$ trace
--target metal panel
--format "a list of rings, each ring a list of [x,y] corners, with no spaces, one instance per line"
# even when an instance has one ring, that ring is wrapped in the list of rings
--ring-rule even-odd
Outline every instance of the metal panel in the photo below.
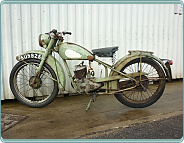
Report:
[[[144,50],[153,51],[155,55],[161,58],[168,58],[173,60],[174,64],[172,67],[173,78],[183,78],[183,15],[174,14],[174,4],[5,4],[2,5],[1,20],[1,61],[2,65],[1,70],[1,99],[9,99],[14,98],[9,87],[9,75],[12,68],[17,62],[15,59],[16,55],[29,50],[40,49],[38,42],[38,35],[49,31],[54,28],[58,29],[60,31],[71,31],[73,35],[65,37],[65,41],[73,42],[83,46],[89,50],[111,46],[119,46],[119,50],[117,54],[117,60],[128,53],[128,50]],[[93,62],[93,66],[96,71],[96,76],[100,77],[104,75],[104,70],[101,75],[102,67]],[[74,71],[74,65],[79,63],[79,61],[68,61],[69,66],[73,68],[70,69]],[[73,91],[70,85],[69,79],[66,75],[67,83],[66,81],[68,91]],[[111,64],[111,58],[99,58],[101,59]],[[84,64],[89,64],[86,60]]]

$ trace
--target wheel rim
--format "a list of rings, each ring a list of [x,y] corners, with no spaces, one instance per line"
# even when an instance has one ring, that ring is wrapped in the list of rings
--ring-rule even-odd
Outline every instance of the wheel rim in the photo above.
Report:
[[[158,96],[157,95],[161,89],[164,81],[165,79],[161,73],[158,71],[160,71],[159,67],[149,64],[151,63],[145,62],[143,61],[141,64],[141,71],[147,73],[146,75],[142,75],[141,78],[141,84],[135,88],[131,90],[125,91],[118,94],[124,95],[123,96],[123,97],[126,101],[137,104],[144,103],[148,102],[150,100],[156,96]],[[139,61],[137,61],[125,67],[120,71],[127,74],[136,72],[140,72],[140,65]],[[135,81],[133,81],[127,78],[128,79],[125,79],[119,80],[118,84],[118,88],[120,89],[124,89],[130,87],[135,86]],[[140,75],[139,77],[135,77],[135,80],[140,81]]]
[[[17,93],[23,100],[29,103],[42,103],[46,101],[52,94],[52,93],[54,90],[54,81],[48,77],[52,77],[52,76],[49,70],[44,66],[43,65],[42,71],[39,77],[36,78],[37,87],[35,84],[34,86],[30,84],[34,77],[37,69],[39,65],[38,63],[29,63],[29,65],[25,64],[19,67],[14,76],[14,86]],[[46,75],[42,74],[45,73]],[[46,76],[47,75],[49,76]]]

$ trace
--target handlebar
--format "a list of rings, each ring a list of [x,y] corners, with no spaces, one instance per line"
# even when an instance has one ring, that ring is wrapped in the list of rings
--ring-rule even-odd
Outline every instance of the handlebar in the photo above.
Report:
[[[48,33],[45,33],[50,35],[52,32],[55,36],[56,37],[59,39],[63,39],[62,35],[65,36],[66,34],[71,35],[73,33],[64,31],[62,32],[58,32],[56,31],[58,30],[54,29]]]
[[[58,32],[58,34],[56,29],[53,29],[53,30],[48,33],[54,33],[57,37],[59,33],[60,35],[62,33],[64,35],[68,34],[69,35],[73,34],[70,32],[62,31],[64,32]]]

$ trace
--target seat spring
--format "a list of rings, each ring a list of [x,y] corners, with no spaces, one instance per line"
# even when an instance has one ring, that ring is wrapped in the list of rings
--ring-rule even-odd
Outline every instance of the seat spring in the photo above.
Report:
[[[116,52],[113,53],[112,62],[112,63],[113,68],[116,61]]]

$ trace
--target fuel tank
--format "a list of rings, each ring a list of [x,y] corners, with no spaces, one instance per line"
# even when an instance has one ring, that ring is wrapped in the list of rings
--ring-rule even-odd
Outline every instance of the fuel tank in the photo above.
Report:
[[[89,51],[83,47],[79,45],[72,43],[67,42],[65,43],[61,43],[61,45],[59,47],[59,54],[63,59],[68,60],[89,60],[91,61],[95,59],[94,55]]]

